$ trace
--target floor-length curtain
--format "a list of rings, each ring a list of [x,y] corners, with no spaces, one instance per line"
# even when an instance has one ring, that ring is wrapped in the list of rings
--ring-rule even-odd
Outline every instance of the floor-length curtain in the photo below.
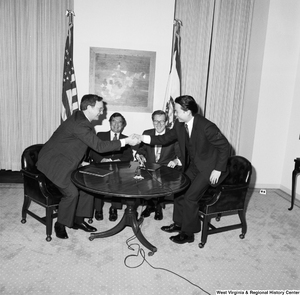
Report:
[[[183,25],[181,28],[181,54],[182,76],[182,94],[188,94],[194,97],[201,109],[202,113],[204,108],[207,79],[209,56],[211,38],[212,28],[212,21],[214,6],[214,1],[202,0],[176,0],[175,14],[175,18],[181,20]]]
[[[238,153],[241,117],[243,107],[244,93],[247,64],[248,52],[251,29],[252,15],[254,0],[216,0],[213,29],[213,38],[210,65],[210,69],[205,110],[205,117],[217,124],[230,142],[233,149],[233,153]]]
[[[24,148],[32,144],[45,142],[60,123],[60,111],[61,105],[64,50],[67,32],[68,19],[65,14],[66,9],[73,9],[73,0],[13,0],[5,1],[1,0],[0,5],[0,30],[1,34],[0,49],[0,95],[1,99],[0,134],[0,169],[19,170],[21,154]]]
[[[254,0],[176,0],[175,17],[183,21],[183,27],[181,28],[182,44],[181,58],[182,64],[182,94],[188,94],[193,96],[201,108],[202,114],[210,120],[216,123],[229,140],[235,152],[238,152],[241,116],[243,105],[244,88],[247,65],[248,50],[251,31],[251,25]]]

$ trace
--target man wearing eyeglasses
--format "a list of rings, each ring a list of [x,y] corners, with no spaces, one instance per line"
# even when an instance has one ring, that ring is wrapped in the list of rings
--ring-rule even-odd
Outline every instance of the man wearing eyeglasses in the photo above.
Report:
[[[109,162],[118,161],[128,161],[128,162],[133,160],[133,155],[132,151],[131,146],[126,145],[118,150],[113,151],[104,153],[99,153],[91,149],[89,156],[91,161],[95,163]],[[117,112],[112,114],[109,120],[110,124],[110,131],[104,132],[98,132],[97,135],[101,140],[106,141],[113,141],[125,138],[128,136],[122,134],[123,131],[127,123],[123,115]],[[103,199],[95,198],[95,216],[96,220],[103,220],[103,209],[104,203]],[[116,221],[118,217],[117,209],[121,209],[123,205],[119,202],[113,202],[109,210],[109,221]]]
[[[178,143],[173,142],[173,143],[165,145],[148,145],[142,143],[137,151],[137,156],[144,162],[151,163],[155,163],[173,168],[177,166],[181,166],[181,162],[178,158],[180,153],[179,150]],[[142,135],[148,135],[153,136],[158,135],[162,135],[169,131],[166,127],[166,115],[164,111],[160,110],[155,110],[152,114],[153,129],[145,130]],[[152,201],[154,200],[149,200],[145,210],[142,212],[141,216],[146,217],[150,216],[151,212],[155,212],[154,220],[162,220],[163,218],[162,205],[165,200],[159,201],[160,200]]]

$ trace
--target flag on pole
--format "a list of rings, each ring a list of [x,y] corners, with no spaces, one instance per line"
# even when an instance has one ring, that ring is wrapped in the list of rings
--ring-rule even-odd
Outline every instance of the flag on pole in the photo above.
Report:
[[[73,60],[73,27],[72,16],[73,12],[67,10],[67,15],[70,17],[69,22],[68,35],[66,41],[65,49],[64,64],[63,79],[62,102],[62,106],[61,121],[65,121],[68,117],[72,115],[73,111],[79,109],[76,85],[74,69]]]
[[[181,63],[180,59],[181,49],[181,42],[180,31],[181,21],[176,20],[176,27],[172,57],[172,61],[166,91],[165,98],[163,106],[167,115],[167,119],[166,126],[171,129],[173,127],[175,120],[175,102],[174,102],[177,97],[181,95]]]

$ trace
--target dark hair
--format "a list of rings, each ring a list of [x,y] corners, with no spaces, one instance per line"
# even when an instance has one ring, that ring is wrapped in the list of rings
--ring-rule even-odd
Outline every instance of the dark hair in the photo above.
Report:
[[[95,106],[97,100],[98,101],[102,101],[103,99],[103,98],[97,95],[93,94],[88,94],[83,96],[80,105],[80,109],[82,110],[86,110],[89,105],[91,106]]]
[[[190,110],[193,116],[194,115],[198,112],[198,106],[196,102],[192,96],[186,95],[182,95],[184,96],[180,96],[175,99],[175,103],[176,103],[180,104],[183,111],[185,111]]]
[[[123,116],[123,115],[117,112],[114,113],[110,116],[109,121],[111,124],[111,121],[114,119],[112,118],[121,117],[123,122],[123,126],[124,128],[127,124],[126,120]]]
[[[154,121],[154,116],[159,115],[164,115],[165,117],[165,121],[167,117],[165,112],[161,110],[157,110],[153,112],[152,115],[152,121]]]

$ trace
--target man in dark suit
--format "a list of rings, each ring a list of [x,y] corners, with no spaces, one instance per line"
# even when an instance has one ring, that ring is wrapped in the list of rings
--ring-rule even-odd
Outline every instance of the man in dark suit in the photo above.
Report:
[[[150,145],[141,143],[140,147],[138,148],[136,157],[140,158],[142,162],[152,163],[156,163],[162,165],[168,166],[173,168],[177,166],[178,164],[181,165],[180,161],[178,157],[180,153],[178,143],[174,141],[173,143],[166,144],[161,146],[159,145]],[[162,135],[169,131],[166,127],[166,116],[165,112],[161,110],[157,110],[152,113],[152,120],[154,128],[144,131],[142,135],[147,135],[151,136],[158,135]],[[155,212],[154,220],[163,220],[163,215],[162,208],[164,200],[149,200],[145,209],[140,216],[147,217],[153,212]]]
[[[194,241],[194,233],[201,231],[201,226],[198,209],[198,203],[204,193],[210,185],[216,185],[222,181],[227,175],[226,168],[230,151],[230,147],[227,140],[215,124],[198,114],[198,107],[193,97],[186,95],[175,98],[175,114],[177,118],[173,128],[167,133],[161,136],[148,136],[146,135],[138,136],[144,143],[158,145],[162,145],[173,141],[178,140],[181,153],[181,161],[183,165],[183,170],[190,179],[191,183],[185,194],[175,198],[174,203],[173,219],[174,223],[169,226],[164,226],[160,229],[168,233],[179,232],[178,235],[169,237],[172,241],[179,244],[190,243]]]
[[[91,162],[99,163],[103,162],[122,161],[128,161],[128,162],[133,160],[133,154],[132,150],[130,146],[126,145],[118,150],[104,153],[99,153],[93,150],[90,151],[89,156]],[[113,113],[109,119],[110,125],[110,131],[104,132],[98,132],[97,135],[101,140],[106,141],[112,141],[122,139],[127,137],[122,133],[127,123],[125,119],[122,114],[118,113]],[[95,216],[96,220],[103,220],[103,207],[104,203],[103,199],[99,198],[95,198]],[[117,209],[122,209],[122,204],[119,202],[112,202],[112,205],[109,210],[109,220],[114,221],[118,219]]]
[[[65,226],[75,229],[81,229],[88,232],[97,231],[85,222],[83,217],[92,217],[94,205],[94,197],[87,194],[79,193],[78,188],[71,182],[71,174],[80,164],[85,154],[88,147],[100,152],[107,152],[119,149],[127,144],[134,145],[140,142],[132,136],[127,138],[115,141],[101,141],[96,135],[93,127],[91,121],[96,120],[103,111],[103,104],[102,97],[93,94],[89,94],[82,97],[80,111],[76,111],[65,121],[56,130],[40,151],[37,166],[40,171],[59,188],[63,195],[59,205],[58,218],[54,226],[57,238],[67,239],[68,237]]]

